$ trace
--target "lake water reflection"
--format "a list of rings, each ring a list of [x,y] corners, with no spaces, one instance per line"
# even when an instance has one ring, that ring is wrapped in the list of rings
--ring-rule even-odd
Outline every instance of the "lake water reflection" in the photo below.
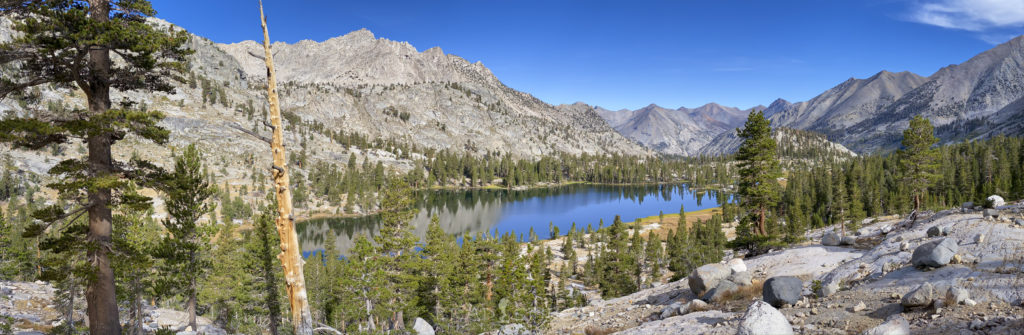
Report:
[[[656,215],[661,211],[667,214],[678,213],[680,205],[685,205],[687,212],[719,206],[715,191],[692,192],[684,185],[630,185],[626,186],[596,185],[570,185],[558,187],[520,191],[500,190],[439,191],[423,191],[417,193],[419,211],[413,220],[415,234],[421,238],[425,236],[430,219],[435,214],[439,216],[442,229],[451,234],[463,234],[492,233],[496,230],[499,235],[509,232],[526,237],[531,227],[542,238],[549,237],[549,223],[556,225],[564,236],[574,221],[580,230],[591,224],[596,229],[601,219],[609,226],[615,215],[621,215],[624,222],[631,222],[638,218]],[[328,234],[335,234],[338,248],[344,255],[353,246],[355,238],[361,234],[377,235],[380,218],[377,214],[362,217],[317,219],[300,222],[296,227],[304,254],[323,249],[323,242]]]

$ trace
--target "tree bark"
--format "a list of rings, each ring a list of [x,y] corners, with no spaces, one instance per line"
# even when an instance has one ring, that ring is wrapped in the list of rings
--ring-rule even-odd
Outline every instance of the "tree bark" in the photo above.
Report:
[[[493,278],[491,273],[490,272],[490,265],[488,268],[488,272],[486,276],[486,283],[485,285],[487,290],[486,291],[485,298],[487,301],[491,301],[493,292],[492,293],[493,283]]]
[[[767,230],[766,227],[766,210],[762,205],[759,210],[758,231],[761,236],[768,236]]]
[[[846,232],[845,222],[844,224],[843,220],[840,220],[839,224],[841,229],[841,233],[840,235],[841,237],[845,237]]]
[[[193,332],[198,332],[196,317],[197,307],[197,284],[196,279],[194,275],[190,278],[189,289],[189,295],[187,305],[188,320],[188,324]],[[192,261],[195,261],[195,255],[192,255]]]
[[[111,191],[107,189],[98,189],[87,194],[92,205],[88,211],[89,217],[89,230],[87,236],[88,241],[96,245],[88,250],[88,257],[94,268],[94,278],[90,281],[86,291],[87,309],[91,334],[121,334],[119,321],[114,276],[108,254],[111,248],[112,218],[112,213],[108,205],[111,198]],[[101,174],[109,171],[111,159],[109,134],[89,137],[89,162],[94,174]]]
[[[90,206],[88,211],[89,221],[87,240],[95,245],[86,253],[95,271],[86,291],[87,311],[91,334],[121,334],[116,298],[115,279],[108,254],[112,245],[112,213],[108,205],[111,199],[111,191],[107,188],[98,188],[88,192]],[[93,115],[104,113],[110,108],[110,81],[111,61],[108,49],[99,44],[90,48],[88,66],[90,70],[89,86],[84,88],[87,94],[89,112]],[[111,134],[101,133],[92,135],[87,138],[89,171],[95,176],[105,175],[112,171]],[[110,3],[106,0],[90,0],[89,13],[90,19],[100,22],[105,22],[109,20]]]
[[[267,69],[267,85],[270,110],[270,120],[273,130],[271,145],[273,156],[273,164],[272,168],[278,206],[278,217],[275,222],[280,238],[282,252],[278,257],[282,262],[291,311],[294,334],[299,335],[312,335],[312,322],[304,280],[303,263],[292,214],[292,197],[289,187],[289,180],[287,163],[283,141],[283,131],[279,101],[276,86],[276,78],[270,45],[268,28],[261,1],[259,1],[261,22],[264,38],[265,61]]]

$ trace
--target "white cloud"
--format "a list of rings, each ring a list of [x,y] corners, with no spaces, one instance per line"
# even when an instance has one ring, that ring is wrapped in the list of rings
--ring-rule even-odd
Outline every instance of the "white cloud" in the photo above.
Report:
[[[1024,0],[925,0],[917,3],[911,14],[911,20],[921,23],[953,29],[958,29],[978,32],[993,28],[1018,27],[1024,26]]]
[[[976,37],[985,42],[993,45],[997,45],[1008,41],[1018,36],[1017,34],[980,34]]]

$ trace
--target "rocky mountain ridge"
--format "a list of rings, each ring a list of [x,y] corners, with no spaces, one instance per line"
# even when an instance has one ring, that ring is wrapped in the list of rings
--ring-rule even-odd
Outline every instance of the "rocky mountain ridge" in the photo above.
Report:
[[[797,129],[811,130],[827,134],[841,131],[876,115],[881,112],[881,108],[897,100],[907,93],[925,82],[925,78],[913,73],[907,72],[894,73],[886,71],[882,71],[866,79],[851,78],[807,101],[790,104],[772,104],[776,109],[765,111],[775,123]]]
[[[710,143],[715,136],[741,126],[751,111],[763,109],[763,106],[742,110],[735,107],[725,107],[713,102],[696,108],[681,107],[677,109],[669,109],[653,104],[637,110],[623,110],[613,111],[598,107],[594,108],[615,130],[645,146],[664,154],[686,156],[698,154],[700,149]]]
[[[764,111],[775,126],[819,132],[859,153],[868,153],[898,148],[901,134],[913,116],[921,115],[929,119],[937,129],[937,135],[943,143],[978,139],[1001,135],[1024,135],[1024,127],[1019,119],[1024,113],[1024,56],[1024,36],[1019,36],[973,57],[962,63],[945,67],[928,77],[924,77],[908,72],[895,73],[884,71],[865,79],[850,79],[805,102],[791,103],[782,99],[776,100]],[[716,148],[710,147],[702,152],[713,152]]]
[[[924,115],[937,127],[937,134],[944,143],[985,138],[1002,134],[1009,135],[1024,135],[1024,121],[1019,121],[1024,112],[1024,36],[1020,36],[981,53],[962,63],[945,67],[927,77],[908,72],[881,71],[865,79],[851,78],[806,101],[794,102],[778,99],[762,109],[775,126],[822,133],[829,139],[862,154],[898,148],[902,131],[914,115]],[[690,155],[730,153],[736,138],[730,127],[720,125],[733,125],[731,115],[722,117],[722,124],[703,124],[691,117],[673,115],[663,108],[652,114],[649,106],[635,111],[626,110],[615,112],[604,110],[599,112],[616,130],[650,148],[666,154]]]
[[[458,56],[445,54],[438,46],[421,52],[410,44],[376,37],[364,29],[321,42],[303,41],[293,44],[277,42],[272,45],[280,81],[290,85],[283,93],[283,108],[303,117],[367,134],[372,137],[417,142],[428,148],[457,150],[475,153],[506,152],[523,157],[568,153],[649,155],[647,151],[621,136],[603,122],[597,114],[586,108],[550,105],[530,95],[505,86],[481,62],[471,63]],[[239,74],[251,81],[262,82],[265,71],[262,59],[254,56],[262,54],[262,46],[253,40],[231,44],[216,44],[217,48],[237,61]],[[385,109],[409,115],[399,122],[386,116]]]
[[[938,127],[956,123],[969,124],[991,118],[998,119],[999,113],[1012,103],[1024,96],[1024,36],[1019,36],[971,58],[960,64],[947,66],[928,77],[928,81],[908,92],[901,98],[886,106],[876,115],[852,126],[838,140],[859,150],[869,151],[896,147],[893,140],[914,115],[924,115]],[[971,138],[974,129],[966,127],[957,131],[941,134],[942,140],[947,142]]]

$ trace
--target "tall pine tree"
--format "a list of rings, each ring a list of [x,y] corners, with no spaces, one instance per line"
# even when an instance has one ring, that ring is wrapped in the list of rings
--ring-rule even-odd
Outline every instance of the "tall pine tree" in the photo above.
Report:
[[[919,115],[910,120],[908,129],[903,132],[902,149],[900,153],[900,165],[903,176],[902,182],[912,195],[912,204],[915,211],[919,210],[930,186],[936,177],[935,173],[938,158],[937,151],[931,147],[939,141],[934,135],[933,127],[928,119]]]
[[[119,300],[125,303],[127,312],[127,334],[144,334],[142,325],[146,316],[144,308],[146,299],[155,297],[156,282],[159,275],[155,270],[157,259],[153,258],[153,253],[159,242],[162,229],[156,220],[151,218],[152,210],[139,211],[130,209],[122,211],[114,216],[114,232],[113,240],[119,252],[112,257],[112,263],[115,273],[121,280],[117,283]],[[130,188],[128,192],[135,192]]]
[[[780,198],[779,185],[776,179],[781,176],[779,163],[776,153],[777,144],[772,136],[771,122],[766,119],[762,111],[758,111],[750,114],[743,129],[737,131],[738,136],[744,140],[736,154],[739,168],[739,194],[742,207],[747,211],[747,215],[741,218],[741,224],[745,229],[737,229],[737,235],[744,237],[749,247],[754,247],[770,239],[768,223],[771,209],[775,207]],[[737,240],[744,241],[739,236]],[[754,226],[750,227],[751,222]]]
[[[208,200],[215,190],[209,185],[203,168],[201,155],[195,145],[188,145],[180,156],[175,157],[175,168],[161,188],[166,195],[166,208],[170,217],[162,222],[168,233],[158,250],[158,257],[163,258],[163,274],[167,289],[181,294],[186,301],[186,310],[188,314],[188,324],[192,327],[193,331],[197,331],[196,316],[198,299],[199,281],[209,267],[209,255],[204,255],[203,251],[208,244],[212,225],[204,227],[198,224],[199,219],[210,211]]]
[[[152,170],[150,164],[138,160],[127,164],[115,161],[111,154],[111,145],[131,134],[158,143],[166,142],[169,133],[156,124],[162,117],[161,112],[141,110],[126,98],[116,108],[111,99],[111,91],[174,91],[168,80],[182,78],[178,75],[185,67],[187,33],[146,20],[156,13],[146,0],[83,0],[36,1],[4,0],[0,3],[0,15],[13,19],[16,38],[0,46],[0,64],[6,64],[11,72],[0,79],[0,98],[24,91],[32,87],[47,84],[60,88],[76,88],[85,92],[87,109],[68,112],[34,110],[0,120],[0,141],[33,150],[78,139],[87,144],[87,157],[69,159],[56,164],[49,173],[61,177],[62,181],[52,186],[67,199],[73,199],[82,206],[70,209],[50,207],[38,216],[47,222],[69,221],[83,212],[88,214],[88,228],[79,235],[94,269],[85,293],[91,334],[119,334],[121,330],[116,299],[115,281],[109,258],[112,238],[112,206],[121,205],[145,206],[147,198],[121,196],[129,179],[147,187],[141,176]],[[117,53],[119,61],[112,60],[111,53]]]
[[[622,222],[620,216],[616,215],[612,225],[607,230],[608,239],[599,257],[596,261],[598,280],[603,298],[617,297],[637,291],[637,283],[633,275],[638,267],[636,255],[630,253],[628,234],[626,230],[626,224]]]

